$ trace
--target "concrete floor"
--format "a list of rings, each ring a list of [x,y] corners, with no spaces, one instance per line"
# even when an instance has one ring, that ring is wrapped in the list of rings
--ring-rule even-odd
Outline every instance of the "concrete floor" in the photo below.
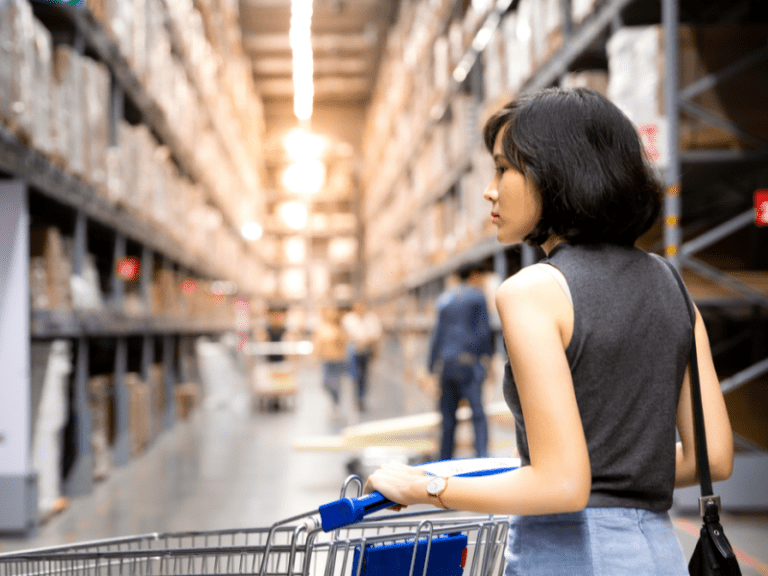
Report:
[[[349,390],[344,394],[342,416],[334,415],[329,398],[320,385],[320,369],[309,360],[299,367],[299,391],[293,408],[269,412],[251,411],[248,392],[228,365],[213,358],[200,368],[211,386],[217,377],[228,386],[226,395],[208,393],[209,401],[195,410],[191,417],[160,436],[148,450],[125,467],[114,470],[107,480],[96,484],[92,494],[72,500],[68,508],[38,528],[35,538],[0,538],[0,553],[72,542],[147,533],[258,527],[311,510],[338,497],[352,453],[296,451],[293,446],[295,439],[303,436],[333,434],[346,424],[431,409],[432,401],[419,390],[406,390],[389,375],[385,362],[374,363],[368,411],[361,415],[353,410]],[[733,545],[737,548],[744,576],[768,575],[768,514],[724,515],[722,521]],[[698,532],[699,521],[697,517],[673,513],[674,523],[687,555],[691,554]]]

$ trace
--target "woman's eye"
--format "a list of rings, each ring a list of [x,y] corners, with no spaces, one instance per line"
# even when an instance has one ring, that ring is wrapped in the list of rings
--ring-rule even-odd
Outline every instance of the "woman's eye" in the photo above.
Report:
[[[497,174],[501,175],[506,171],[506,167],[501,166],[497,166],[496,169]]]

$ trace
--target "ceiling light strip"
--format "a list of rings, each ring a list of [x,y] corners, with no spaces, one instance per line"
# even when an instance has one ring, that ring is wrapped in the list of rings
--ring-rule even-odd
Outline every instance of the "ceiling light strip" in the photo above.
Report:
[[[294,113],[299,120],[308,120],[312,115],[314,91],[313,80],[313,57],[311,39],[311,24],[313,9],[312,4],[313,0],[292,0],[291,7],[291,15],[290,40],[293,56]]]

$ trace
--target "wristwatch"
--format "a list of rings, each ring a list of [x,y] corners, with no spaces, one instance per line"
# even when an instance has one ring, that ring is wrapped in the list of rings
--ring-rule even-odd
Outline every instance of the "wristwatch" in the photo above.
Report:
[[[435,497],[439,503],[442,508],[447,508],[443,503],[440,497],[445,490],[447,486],[448,477],[436,476],[430,479],[427,485],[427,492],[430,497]]]

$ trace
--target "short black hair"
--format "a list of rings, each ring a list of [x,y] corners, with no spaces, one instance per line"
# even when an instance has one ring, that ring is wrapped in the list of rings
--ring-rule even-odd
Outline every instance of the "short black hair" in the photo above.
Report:
[[[472,263],[461,265],[456,271],[456,274],[461,281],[465,281],[470,278],[473,274],[478,273],[482,273],[483,269],[480,265]]]
[[[590,88],[563,89],[549,88],[520,97],[506,105],[486,122],[483,133],[485,144],[492,154],[498,133],[503,129],[502,149],[507,160],[533,183],[542,200],[542,218],[524,240],[540,246],[554,233],[572,244],[609,243],[631,245],[653,225],[661,210],[663,188],[647,157],[637,132],[628,117],[605,97]]]

